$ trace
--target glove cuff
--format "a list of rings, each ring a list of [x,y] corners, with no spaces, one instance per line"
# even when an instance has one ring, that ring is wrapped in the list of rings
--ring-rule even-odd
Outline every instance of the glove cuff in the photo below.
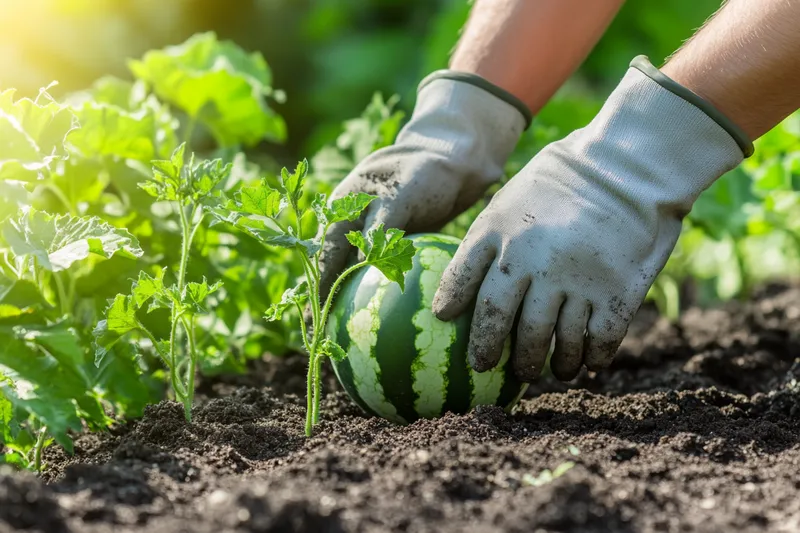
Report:
[[[421,81],[418,87],[418,92],[433,81],[439,79],[446,79],[469,84],[479,88],[507,103],[513,107],[521,113],[525,122],[525,130],[527,130],[531,123],[533,118],[533,114],[527,105],[521,100],[509,92],[495,85],[483,78],[475,74],[471,73],[449,70],[439,70],[430,74]]]
[[[670,78],[652,64],[647,56],[640,55],[631,60],[630,67],[638,70],[667,90],[703,111],[707,116],[713,120],[733,138],[741,149],[745,158],[752,156],[754,152],[753,143],[745,132],[707,100]]]

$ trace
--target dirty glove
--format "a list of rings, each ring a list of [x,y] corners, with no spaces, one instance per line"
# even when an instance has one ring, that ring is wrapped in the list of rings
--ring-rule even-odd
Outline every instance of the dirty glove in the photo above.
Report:
[[[674,247],[684,218],[699,194],[724,173],[736,167],[753,149],[746,135],[700,97],[671,80],[640,55],[632,65],[595,119],[586,127],[545,148],[499,191],[473,224],[445,273],[433,303],[434,314],[445,321],[460,315],[477,296],[468,350],[469,362],[476,371],[485,371],[498,364],[505,339],[516,327],[512,360],[518,378],[530,381],[542,371],[555,332],[555,346],[550,365],[553,375],[562,380],[574,379],[583,364],[592,371],[608,367],[634,315]]]
[[[377,196],[359,222],[334,224],[328,231],[321,259],[323,297],[337,275],[343,270],[351,248],[344,236],[351,230],[369,230],[379,224],[412,232],[434,231],[444,225],[479,199],[488,187],[502,177],[504,164],[530,120],[530,113],[523,103],[510,94],[475,75],[451,71],[438,71],[427,77],[420,85],[416,106],[410,120],[400,132],[394,145],[378,150],[359,163],[332,193],[331,200],[362,191]]]

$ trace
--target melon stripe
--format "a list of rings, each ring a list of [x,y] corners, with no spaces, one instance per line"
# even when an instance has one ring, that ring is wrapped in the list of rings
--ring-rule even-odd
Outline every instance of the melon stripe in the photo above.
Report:
[[[472,395],[470,407],[474,407],[478,405],[486,405],[495,404],[499,397],[505,378],[504,365],[508,361],[509,353],[509,343],[506,342],[500,361],[497,366],[487,371],[480,373],[470,369],[470,375],[472,386]]]
[[[356,311],[349,318],[346,326],[351,341],[347,354],[353,374],[353,381],[360,397],[366,405],[389,420],[399,423],[406,423],[393,405],[385,396],[381,381],[381,369],[375,356],[375,346],[380,325],[380,305],[392,282],[383,277],[377,269],[367,269],[361,283],[367,283],[361,289],[376,286],[366,306],[358,305],[363,291],[359,289],[355,304]]]
[[[352,310],[352,299],[350,309],[346,306],[342,306],[341,311],[338,309],[329,315],[328,326],[328,333],[332,340],[343,346],[348,346],[350,342],[349,335],[346,329],[346,321],[342,319],[345,314],[349,315]],[[344,388],[347,393],[360,408],[368,412],[369,408],[363,401],[358,394],[353,382],[352,368],[350,366],[349,360],[345,359],[339,363],[332,365],[337,378]]]
[[[411,319],[412,315],[419,309],[420,294],[419,285],[419,270],[413,270],[406,274],[406,293],[401,293],[399,285],[393,284],[388,288],[385,297],[387,304],[381,310],[381,320],[391,322],[395,326],[382,328],[377,336],[375,348],[376,358],[382,370],[382,384],[386,397],[395,407],[400,415],[407,420],[414,420],[419,417],[414,408],[415,393],[413,387],[411,361],[415,354],[414,341],[417,331]]]
[[[419,309],[414,315],[412,321],[416,328],[415,348],[418,355],[412,364],[414,387],[417,399],[414,405],[416,413],[423,417],[433,417],[441,414],[447,395],[447,373],[450,361],[450,348],[456,337],[456,324],[440,321],[435,318],[431,309],[433,300],[439,281],[451,258],[449,253],[436,247],[421,248],[417,256],[421,267],[418,285],[421,290]]]

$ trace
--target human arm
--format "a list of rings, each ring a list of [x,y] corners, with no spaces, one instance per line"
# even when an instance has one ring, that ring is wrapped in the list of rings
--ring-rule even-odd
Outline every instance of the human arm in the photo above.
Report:
[[[531,381],[542,371],[554,333],[556,344],[550,361],[553,374],[562,381],[574,378],[583,365],[595,371],[609,366],[633,317],[673,249],[681,230],[681,221],[701,192],[753,151],[750,138],[760,135],[800,105],[797,83],[799,74],[800,34],[788,30],[800,26],[800,2],[731,0],[660,72],[644,58],[637,58],[592,123],[544,149],[494,197],[487,209],[476,219],[443,277],[432,308],[439,319],[452,319],[476,301],[468,354],[470,363],[478,372],[490,369],[499,361],[505,339],[516,328],[512,362],[519,378]]]
[[[761,0],[754,2],[731,0],[683,47],[673,55],[662,69],[663,73],[707,100],[735,123],[752,139],[760,137],[800,106],[800,3],[790,0]]]
[[[582,62],[600,38],[625,0],[494,0],[480,0],[475,3],[464,31],[450,62],[451,70],[473,73],[519,97],[535,115]]]
[[[623,0],[477,0],[448,70],[436,72],[421,82],[414,114],[399,134],[394,145],[377,151],[359,164],[333,192],[332,199],[354,192],[363,192],[379,196],[368,209],[364,219],[357,222],[336,224],[328,232],[322,256],[322,293],[344,266],[350,249],[344,235],[351,230],[367,230],[380,223],[414,232],[436,230],[480,198],[488,187],[502,177],[504,165],[531,117],[574,70],[598,39]]]

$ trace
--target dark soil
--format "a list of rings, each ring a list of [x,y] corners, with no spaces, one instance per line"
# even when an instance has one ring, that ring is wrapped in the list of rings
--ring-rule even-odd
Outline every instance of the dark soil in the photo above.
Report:
[[[800,531],[800,363],[800,290],[770,289],[747,304],[732,303],[718,310],[689,310],[677,326],[653,318],[652,312],[643,311],[611,369],[597,376],[584,374],[568,386],[543,379],[512,416],[492,407],[403,427],[361,415],[340,392],[326,395],[323,422],[312,439],[303,438],[303,361],[296,358],[260,361],[249,376],[204,384],[192,426],[184,422],[180,405],[164,402],[149,409],[143,419],[106,435],[81,435],[72,458],[55,447],[47,451],[48,470],[43,481],[27,474],[0,473],[0,531],[89,532],[479,532]],[[549,483],[539,474],[571,460],[576,465]]]

